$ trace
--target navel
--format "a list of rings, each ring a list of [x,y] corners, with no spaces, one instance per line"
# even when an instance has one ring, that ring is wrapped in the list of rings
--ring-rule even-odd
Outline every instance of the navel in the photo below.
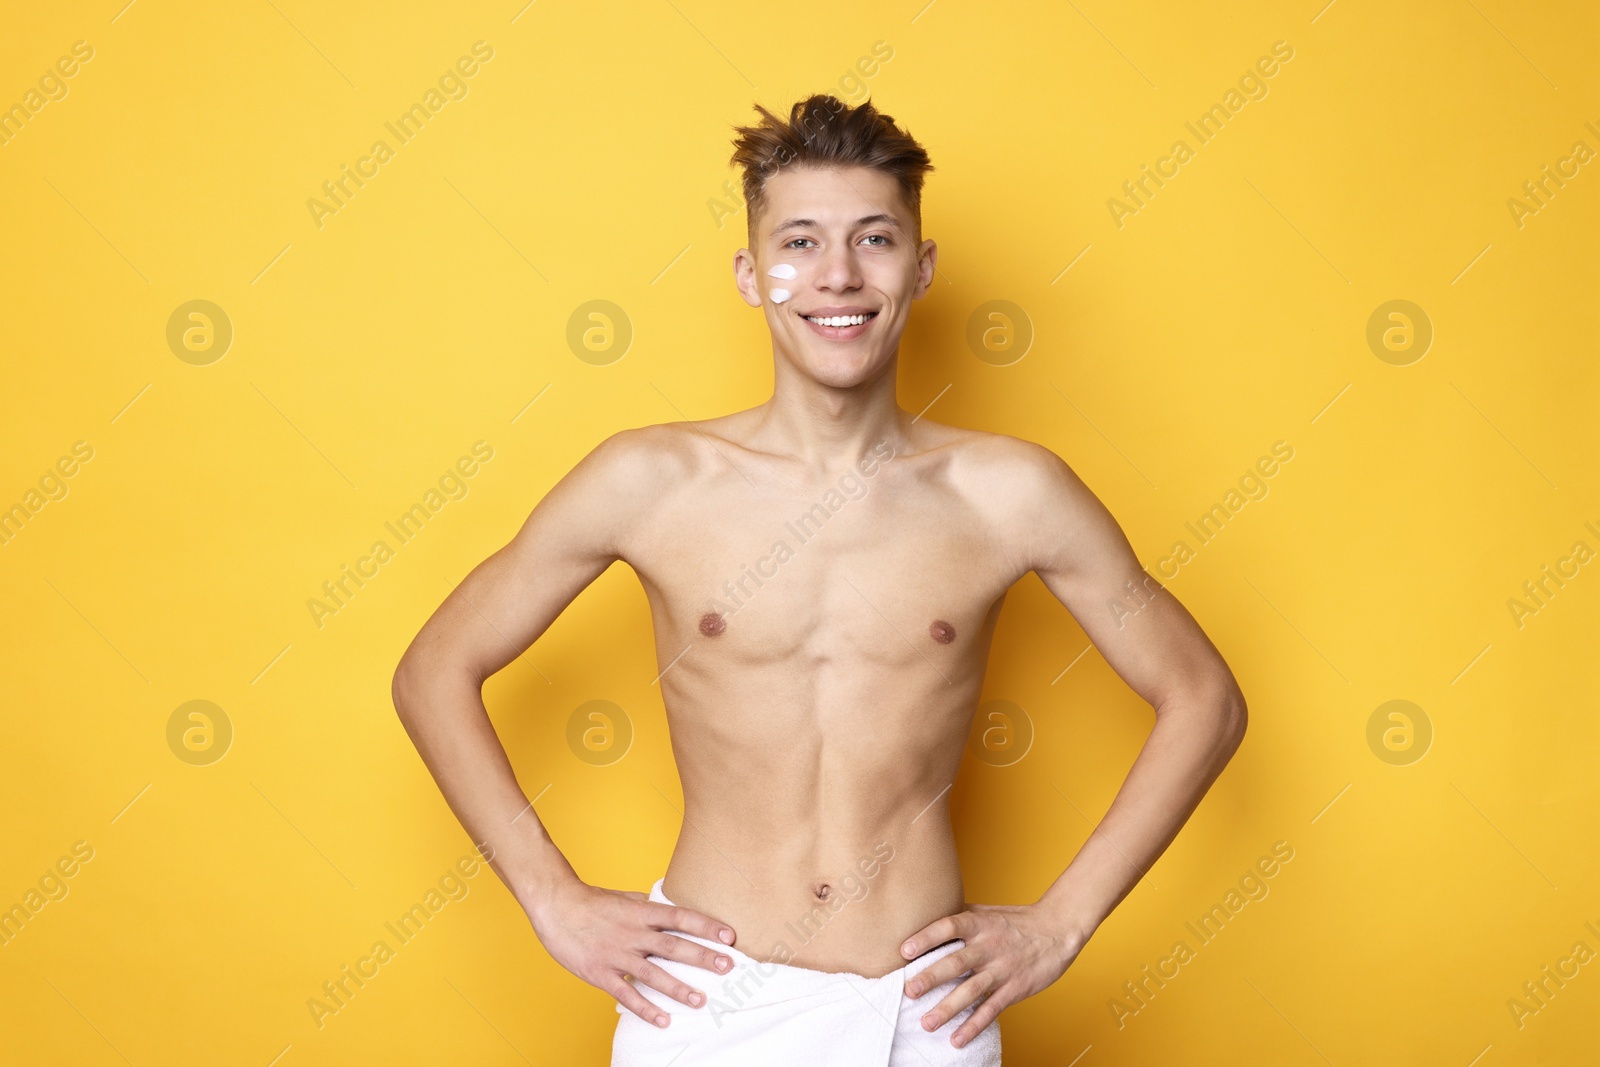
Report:
[[[700,619],[698,629],[704,636],[714,637],[723,633],[727,627],[724,617],[718,613],[706,612]]]
[[[929,626],[929,632],[933,639],[942,644],[948,644],[954,641],[956,636],[955,628],[949,623],[943,620],[936,620]]]
[[[823,901],[827,900],[830,894],[830,887],[825,883],[819,885],[814,892],[817,898]]]

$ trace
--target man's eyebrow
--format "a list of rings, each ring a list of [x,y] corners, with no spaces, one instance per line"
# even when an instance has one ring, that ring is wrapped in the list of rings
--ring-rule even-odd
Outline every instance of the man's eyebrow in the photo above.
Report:
[[[898,219],[888,214],[880,213],[861,217],[857,220],[852,228],[859,228],[864,226],[880,224],[889,224],[899,230],[900,226]],[[808,218],[793,218],[783,221],[770,232],[774,236],[786,230],[800,228],[819,228],[819,224],[816,220]]]

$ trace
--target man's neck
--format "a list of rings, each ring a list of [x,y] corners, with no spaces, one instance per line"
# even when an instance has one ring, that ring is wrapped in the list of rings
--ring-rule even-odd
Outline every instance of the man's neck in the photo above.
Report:
[[[831,387],[778,360],[773,395],[761,408],[762,414],[750,444],[765,451],[791,456],[825,478],[854,465],[882,442],[902,451],[910,418],[897,404],[895,362],[875,379],[846,388]]]

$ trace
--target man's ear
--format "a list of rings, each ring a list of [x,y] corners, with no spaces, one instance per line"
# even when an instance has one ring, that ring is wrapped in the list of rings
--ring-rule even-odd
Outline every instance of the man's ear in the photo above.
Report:
[[[735,253],[733,264],[736,286],[746,303],[753,307],[761,307],[762,301],[755,280],[756,266],[754,258],[748,249],[742,248]]]
[[[912,295],[912,299],[921,299],[928,292],[934,279],[937,254],[937,245],[931,238],[923,241],[919,250],[918,271],[917,283]]]

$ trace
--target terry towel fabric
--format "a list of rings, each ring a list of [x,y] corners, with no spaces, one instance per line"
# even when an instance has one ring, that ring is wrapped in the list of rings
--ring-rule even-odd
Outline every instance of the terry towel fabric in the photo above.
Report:
[[[612,1067],[815,1067],[999,1067],[1001,1044],[997,1018],[963,1048],[951,1046],[949,1037],[972,1013],[968,1006],[935,1031],[924,1031],[920,1017],[938,1005],[967,975],[946,982],[913,1000],[904,995],[905,982],[937,960],[965,946],[959,938],[929,950],[899,969],[874,979],[850,972],[828,972],[757,960],[730,946],[675,930],[674,935],[714,949],[734,960],[727,975],[652,955],[650,961],[707,995],[707,1004],[695,1009],[637,981],[638,991],[672,1018],[666,1029],[649,1024],[618,1003],[619,1022],[613,1040]],[[653,884],[650,900],[672,905],[662,890],[664,877]]]

